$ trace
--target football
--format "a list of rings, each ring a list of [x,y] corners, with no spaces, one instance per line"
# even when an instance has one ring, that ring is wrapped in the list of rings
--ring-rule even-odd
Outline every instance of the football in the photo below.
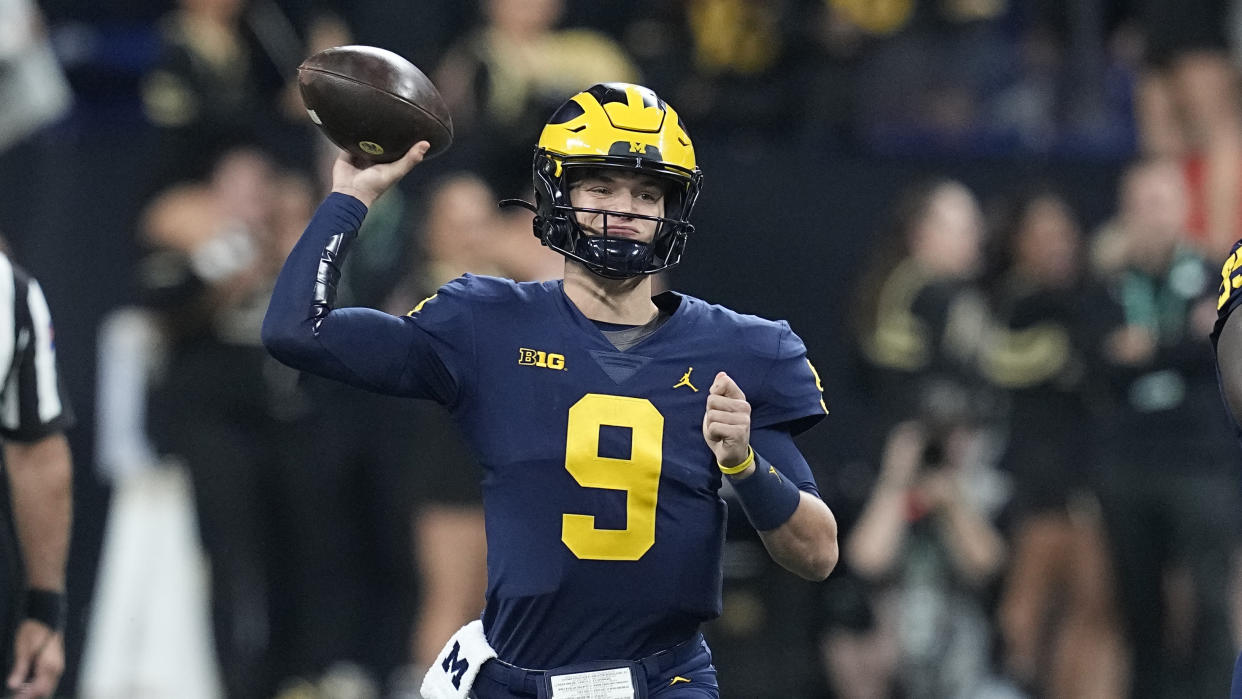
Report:
[[[431,144],[426,159],[446,151],[453,139],[453,128],[448,109],[435,86],[417,67],[396,53],[371,46],[342,46],[324,50],[309,57],[298,67],[298,80],[302,98],[310,118],[335,144],[352,153],[375,162],[397,161],[416,141],[425,140]]]

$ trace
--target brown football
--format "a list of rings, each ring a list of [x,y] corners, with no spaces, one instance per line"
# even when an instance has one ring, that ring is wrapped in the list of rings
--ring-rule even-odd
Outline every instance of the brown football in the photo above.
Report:
[[[338,146],[371,161],[389,162],[399,159],[416,141],[425,140],[431,144],[426,158],[434,157],[448,148],[453,140],[453,128],[448,109],[435,86],[417,67],[396,53],[371,46],[342,46],[328,49],[310,56],[298,68],[298,78],[302,98],[311,119]]]

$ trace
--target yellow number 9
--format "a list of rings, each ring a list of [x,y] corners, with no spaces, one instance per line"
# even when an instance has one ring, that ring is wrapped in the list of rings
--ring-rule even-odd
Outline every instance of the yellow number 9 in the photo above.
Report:
[[[625,491],[627,495],[626,529],[597,529],[594,515],[563,514],[562,541],[580,559],[633,561],[642,557],[654,544],[656,511],[662,460],[662,438],[664,418],[650,401],[645,399],[597,394],[587,394],[570,408],[568,418],[565,467],[582,487]],[[600,428],[604,425],[630,428],[632,432],[630,459],[619,459],[599,456]]]

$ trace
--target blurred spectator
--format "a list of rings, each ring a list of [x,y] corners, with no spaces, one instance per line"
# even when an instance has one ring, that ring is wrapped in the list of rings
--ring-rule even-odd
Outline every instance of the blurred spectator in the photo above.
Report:
[[[999,574],[1006,547],[994,522],[1006,498],[990,462],[995,408],[977,373],[986,321],[986,307],[976,281],[982,264],[983,218],[973,193],[957,181],[939,179],[908,188],[893,209],[887,235],[876,242],[871,265],[863,279],[856,323],[871,407],[871,452],[879,468],[877,484],[845,544],[845,559],[853,572],[880,588],[869,594],[873,618],[849,634],[830,636],[830,650],[892,649],[896,667],[868,666],[884,676],[854,677],[850,668],[831,662],[835,685],[884,686],[891,680],[904,696],[972,696],[994,681],[990,667],[991,624],[986,605],[986,586]]]
[[[141,104],[146,119],[156,130],[154,181],[160,187],[170,181],[205,178],[219,152],[256,143],[285,160],[302,164],[312,128],[296,93],[294,70],[309,51],[348,42],[349,30],[335,14],[307,13],[304,26],[295,24],[276,3],[264,0],[178,0],[178,7],[162,16],[159,25],[160,54],[141,82]]]
[[[146,426],[149,387],[158,381],[166,356],[165,340],[151,311],[126,306],[110,313],[102,322],[98,337],[97,436],[96,459],[100,477],[113,486],[78,687],[80,695],[103,699],[154,699],[174,695],[191,699],[215,699],[222,691],[211,643],[206,563],[195,527],[193,500],[188,473],[175,459],[162,459],[151,443]]]
[[[275,177],[267,157],[252,151],[235,151],[221,158],[208,183],[178,185],[149,204],[143,219],[142,239],[153,251],[144,262],[142,282],[148,303],[157,312],[169,351],[163,379],[151,387],[150,425],[156,449],[184,461],[191,476],[201,537],[210,560],[214,639],[224,687],[229,697],[272,697],[292,649],[285,625],[274,620],[273,603],[279,556],[290,554],[290,540],[280,543],[281,479],[303,467],[302,453],[288,426],[304,414],[306,399],[296,391],[296,374],[272,365],[256,338],[269,284],[285,251],[277,247],[269,227]]]
[[[147,119],[159,129],[157,178],[165,182],[202,177],[210,167],[210,159],[227,148],[255,140],[262,120],[272,120],[274,115],[259,87],[252,63],[251,49],[243,32],[241,20],[245,0],[180,0],[178,9],[172,11],[161,20],[160,32],[162,49],[157,65],[144,77],[141,92],[143,109]]]
[[[551,113],[571,94],[582,86],[600,82],[636,82],[639,76],[633,64],[618,44],[604,35],[581,29],[555,29],[564,9],[564,0],[486,0],[483,5],[486,22],[458,42],[449,52],[435,74],[435,80],[451,110],[457,131],[453,157],[476,164],[481,175],[504,196],[519,194],[529,186],[530,146]]]
[[[1204,341],[1215,321],[1215,277],[1185,240],[1186,186],[1177,162],[1147,159],[1130,167],[1123,179],[1112,248],[1120,251],[1120,267],[1105,278],[1107,296],[1086,306],[1099,315],[1091,322],[1104,333],[1102,376],[1108,381],[1108,404],[1100,416],[1102,468],[1099,493],[1114,554],[1122,609],[1132,650],[1132,694],[1139,697],[1224,696],[1235,656],[1228,596],[1232,556],[1239,531],[1238,465],[1227,418],[1221,413],[1210,344]]]
[[[789,46],[797,20],[794,3],[786,1],[762,2],[755,0],[693,0],[684,4],[691,51],[676,90],[676,98],[686,122],[698,124],[696,131],[710,130],[744,148],[750,139],[788,135],[791,117],[797,114],[804,94],[795,81],[797,76],[790,63],[794,56]]]
[[[1005,544],[992,520],[993,514],[970,484],[981,476],[977,440],[966,425],[927,427],[908,421],[893,429],[880,466],[880,478],[861,517],[843,547],[854,571],[880,586],[874,595],[877,612],[877,633],[890,637],[896,648],[896,666],[887,669],[893,679],[890,691],[908,697],[963,697],[990,696],[999,680],[991,672],[991,623],[986,604],[986,586],[1000,571],[1005,559]]]
[[[1145,156],[1172,159],[1181,163],[1189,188],[1189,207],[1186,231],[1197,241],[1202,252],[1214,257],[1225,254],[1238,237],[1242,214],[1242,99],[1238,89],[1239,73],[1229,54],[1226,32],[1232,4],[1226,0],[1195,0],[1173,3],[1156,0],[1131,0],[1128,4],[1132,17],[1136,20],[1144,43],[1144,68],[1140,79],[1136,106],[1140,135],[1140,150]]]
[[[32,0],[4,0],[0,5],[0,152],[68,112],[72,98],[68,84],[48,40],[42,16]]]
[[[920,416],[927,407],[935,405],[946,414],[966,415],[984,407],[974,394],[979,386],[975,365],[985,323],[986,306],[974,280],[980,271],[984,221],[974,195],[962,184],[949,180],[933,180],[908,189],[894,206],[887,231],[874,245],[873,259],[862,281],[855,321],[864,367],[861,377],[874,401],[869,410],[874,426],[871,438],[873,454],[877,457],[891,425]]]
[[[1009,395],[1008,440],[1001,464],[1013,477],[1012,560],[999,607],[999,625],[1003,636],[1007,670],[1037,697],[1120,697],[1124,683],[1123,649],[1114,607],[1113,577],[1097,501],[1088,481],[1093,474],[1089,438],[1088,362],[1101,338],[1089,329],[1078,304],[1084,284],[1081,231],[1067,202],[1051,190],[1037,190],[1015,200],[1000,222],[990,293],[992,326],[980,360],[984,377]]]

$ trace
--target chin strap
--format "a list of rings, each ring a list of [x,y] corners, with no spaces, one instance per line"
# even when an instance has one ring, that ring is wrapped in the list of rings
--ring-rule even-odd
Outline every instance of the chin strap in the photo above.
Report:
[[[541,231],[543,220],[538,214],[538,210],[535,204],[521,199],[511,198],[501,200],[498,204],[498,208],[518,207],[526,209],[536,214],[532,221],[532,230],[535,238],[539,239],[542,245],[547,245],[543,238]]]

